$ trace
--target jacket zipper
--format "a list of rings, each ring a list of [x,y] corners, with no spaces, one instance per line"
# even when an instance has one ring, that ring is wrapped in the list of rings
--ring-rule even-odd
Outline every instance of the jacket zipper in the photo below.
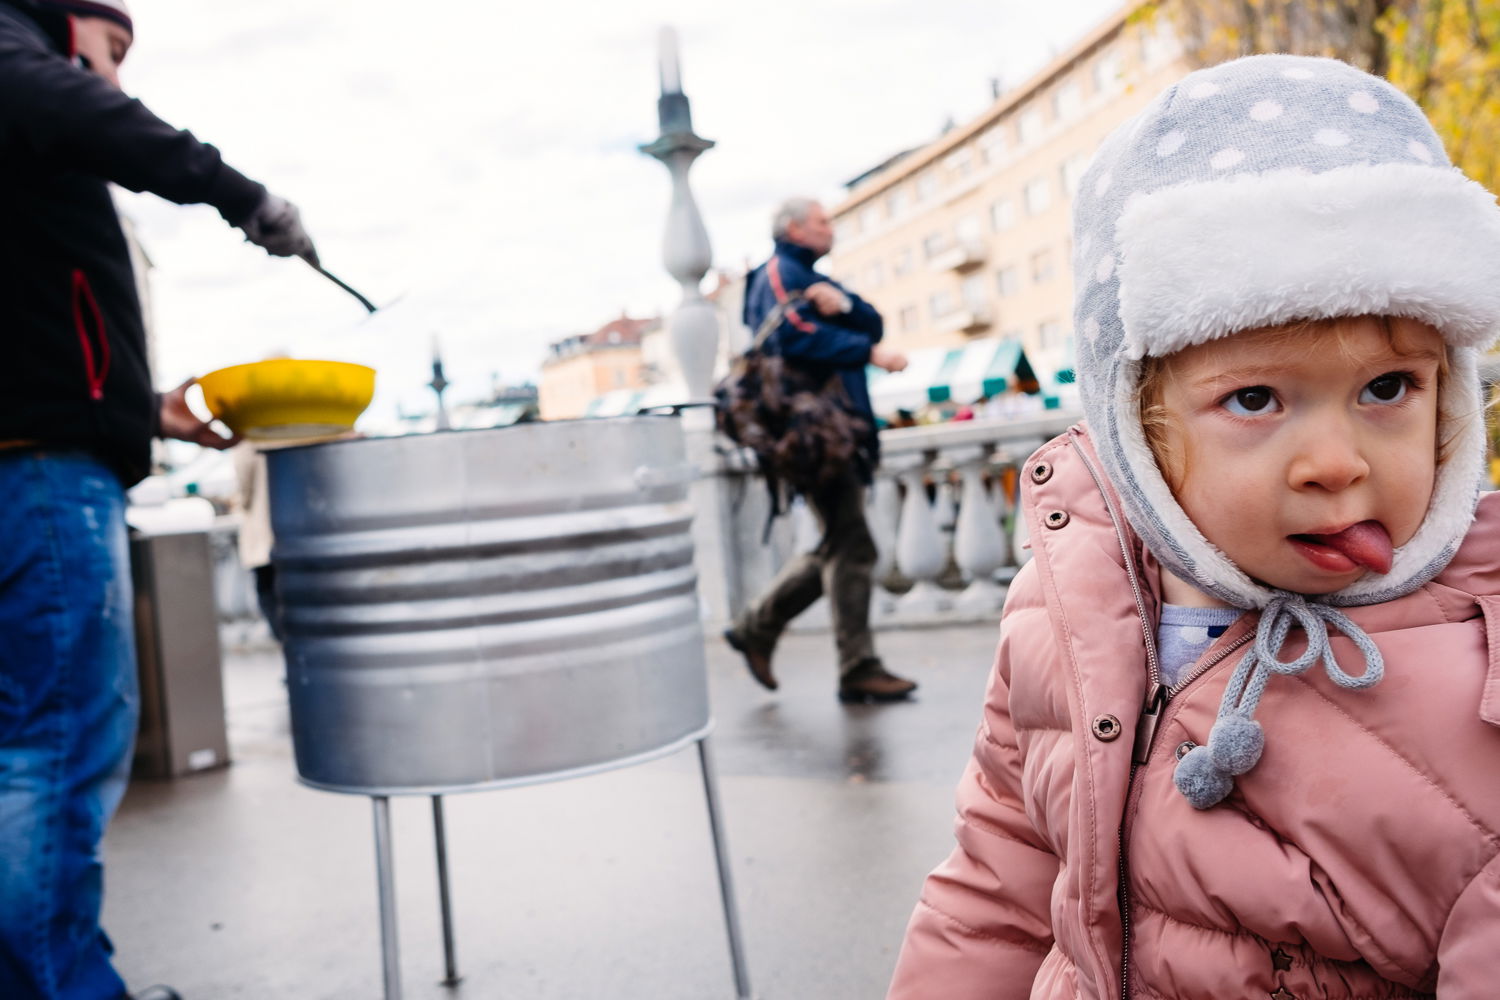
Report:
[[[81,269],[75,269],[72,274],[72,308],[75,332],[79,340],[84,361],[89,395],[92,400],[97,401],[103,399],[105,382],[110,366],[110,349],[102,315],[86,276]],[[88,321],[91,317],[99,349],[97,358],[90,338]]]
[[[1161,717],[1171,698],[1253,638],[1254,632],[1246,633],[1198,665],[1187,676],[1171,687],[1162,684],[1153,628],[1145,609],[1144,599],[1131,552],[1119,516],[1099,474],[1074,437],[1069,442],[1095,482],[1114,526],[1142,628],[1148,668],[1149,692],[1135,733],[1125,806],[1118,834],[1119,884],[1117,895],[1122,927],[1121,976],[1121,999],[1129,1000],[1131,925],[1125,821],[1134,805],[1136,773],[1148,759]]]
[[[1138,770],[1147,762],[1161,716],[1170,700],[1190,683],[1252,640],[1255,633],[1251,632],[1241,636],[1200,664],[1186,677],[1170,688],[1162,684],[1158,674],[1137,726],[1128,781],[1126,803],[1119,832],[1119,901],[1122,923],[1122,946],[1121,999],[1129,1000],[1130,906],[1125,821],[1134,806],[1135,780]]]

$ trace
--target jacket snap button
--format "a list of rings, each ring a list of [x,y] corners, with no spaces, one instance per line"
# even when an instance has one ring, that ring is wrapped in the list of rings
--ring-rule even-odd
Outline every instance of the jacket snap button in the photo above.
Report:
[[[1196,744],[1192,741],[1184,741],[1175,748],[1175,758],[1180,761],[1191,751],[1196,748]]]
[[[1049,463],[1041,462],[1033,466],[1031,472],[1031,477],[1034,483],[1039,484],[1046,483],[1051,477],[1053,472],[1053,468]]]
[[[1100,740],[1104,742],[1112,742],[1121,735],[1122,728],[1118,718],[1109,713],[1095,718],[1092,724],[1093,734]]]
[[[1070,519],[1069,514],[1065,511],[1057,510],[1046,514],[1044,522],[1047,528],[1054,530],[1059,529],[1067,525]]]

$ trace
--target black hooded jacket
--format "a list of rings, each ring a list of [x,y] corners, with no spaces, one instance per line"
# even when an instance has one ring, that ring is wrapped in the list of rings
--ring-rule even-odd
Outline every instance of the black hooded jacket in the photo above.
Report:
[[[29,441],[44,447],[86,449],[113,467],[128,486],[147,474],[158,411],[148,366],[146,338],[131,260],[107,182],[181,203],[213,204],[232,225],[243,221],[256,209],[266,190],[225,164],[216,149],[158,119],[146,107],[77,65],[67,15],[17,0],[0,0],[0,349],[0,442]]]

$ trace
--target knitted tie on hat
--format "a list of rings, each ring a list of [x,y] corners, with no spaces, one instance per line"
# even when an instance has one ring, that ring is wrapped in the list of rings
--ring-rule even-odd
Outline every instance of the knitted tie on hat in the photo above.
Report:
[[[1230,679],[1207,744],[1196,747],[1182,757],[1174,773],[1174,784],[1196,809],[1208,809],[1226,798],[1234,786],[1233,776],[1246,773],[1258,763],[1264,747],[1263,727],[1252,718],[1272,674],[1298,675],[1308,670],[1317,660],[1323,660],[1328,678],[1345,689],[1363,689],[1375,685],[1383,678],[1383,657],[1371,637],[1342,612],[1326,604],[1308,602],[1304,596],[1278,590],[1263,610],[1252,649],[1240,661]],[[1330,646],[1328,629],[1330,625],[1352,640],[1364,656],[1366,667],[1362,676],[1350,676],[1337,663]],[[1307,650],[1293,661],[1282,661],[1277,657],[1294,623],[1301,626],[1307,637]]]

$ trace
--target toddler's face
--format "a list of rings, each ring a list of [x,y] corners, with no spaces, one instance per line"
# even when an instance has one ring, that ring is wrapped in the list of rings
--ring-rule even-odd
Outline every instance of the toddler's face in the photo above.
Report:
[[[1174,491],[1182,507],[1204,536],[1248,575],[1272,587],[1307,594],[1330,593],[1350,585],[1365,572],[1388,572],[1392,546],[1402,546],[1415,534],[1429,507],[1437,467],[1438,375],[1446,349],[1440,335],[1427,324],[1392,318],[1393,338],[1376,318],[1343,321],[1342,329],[1319,328],[1291,340],[1281,331],[1249,331],[1184,350],[1168,359],[1161,401],[1170,415],[1163,435],[1170,452],[1182,458]]]

